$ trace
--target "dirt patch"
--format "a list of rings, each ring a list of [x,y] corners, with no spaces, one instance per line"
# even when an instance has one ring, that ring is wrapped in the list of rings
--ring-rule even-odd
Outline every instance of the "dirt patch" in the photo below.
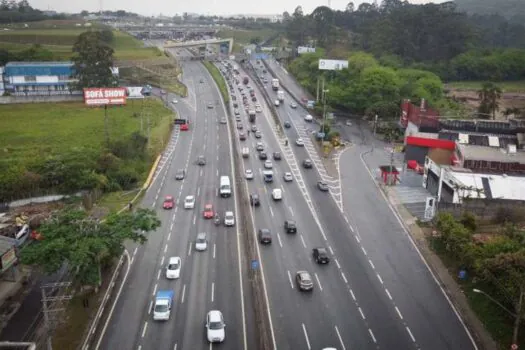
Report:
[[[525,93],[515,92],[504,92],[501,97],[499,104],[500,105],[499,109],[496,113],[496,120],[505,120],[508,118],[502,113],[507,109],[516,108],[520,109],[525,110]],[[453,98],[458,101],[464,104],[469,110],[476,111],[479,106],[480,102],[477,90],[455,89],[450,89],[447,96]]]

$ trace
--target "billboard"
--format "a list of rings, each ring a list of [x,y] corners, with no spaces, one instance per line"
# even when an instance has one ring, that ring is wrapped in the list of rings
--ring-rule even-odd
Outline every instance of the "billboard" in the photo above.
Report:
[[[324,59],[320,59],[319,62],[319,70],[340,70],[348,68],[348,61],[346,60],[336,60]]]
[[[298,54],[310,53],[314,53],[316,52],[316,48],[314,47],[309,47],[299,46],[297,49]]]
[[[122,87],[116,87],[114,88],[84,88],[83,92],[84,94],[84,101],[87,106],[116,105],[126,105],[126,88]]]
[[[144,90],[144,88],[140,86],[138,87],[134,86],[136,87],[126,87],[127,93],[127,99],[143,99],[144,97],[143,93],[142,95],[142,90]]]

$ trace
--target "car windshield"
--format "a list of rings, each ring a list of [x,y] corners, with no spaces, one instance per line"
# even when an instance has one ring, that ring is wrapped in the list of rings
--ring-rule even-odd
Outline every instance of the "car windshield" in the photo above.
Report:
[[[219,322],[210,322],[209,327],[212,330],[219,330],[223,328],[223,324],[220,320]]]
[[[167,312],[169,309],[167,305],[155,305],[155,307],[154,311],[160,313]]]
[[[168,267],[169,270],[175,270],[179,268],[179,264],[177,263],[172,263],[174,264],[169,264]]]
[[[205,238],[197,238],[197,243],[201,244],[206,242]]]

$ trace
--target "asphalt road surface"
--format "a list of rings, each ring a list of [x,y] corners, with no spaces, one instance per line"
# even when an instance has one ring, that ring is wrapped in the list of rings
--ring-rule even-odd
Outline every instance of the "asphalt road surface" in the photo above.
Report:
[[[363,133],[354,126],[343,126],[346,134],[353,135],[353,146],[342,153],[339,159],[341,177],[334,184],[342,189],[342,212],[334,201],[321,197],[325,195],[312,189],[313,201],[328,236],[332,242],[341,265],[348,272],[347,277],[355,295],[366,314],[366,322],[370,325],[379,346],[391,348],[452,349],[475,349],[472,338],[412,243],[402,225],[380,192],[361,158],[362,154],[372,148],[361,141]],[[291,97],[285,92],[285,103],[278,108],[280,119],[292,121],[292,128],[286,131],[291,143],[298,137],[318,130],[318,125],[304,122],[304,116],[309,113],[299,105],[296,109],[290,107]],[[303,96],[301,89],[289,74],[274,62],[269,62],[277,77],[296,96]],[[317,169],[306,174],[307,182],[311,183],[322,177],[322,172]],[[311,156],[304,148],[293,147],[298,158]],[[268,83],[266,89],[271,97],[276,95]],[[257,75],[262,74],[262,68],[257,68]],[[272,81],[268,73],[267,78]],[[260,67],[254,62],[255,67]]]
[[[132,258],[131,271],[112,316],[101,345],[101,349],[211,349],[206,339],[204,326],[206,314],[209,310],[216,309],[222,311],[227,326],[225,343],[214,346],[230,349],[253,348],[254,340],[251,332],[245,330],[247,320],[244,313],[244,297],[241,293],[239,259],[240,245],[236,227],[215,226],[212,220],[204,220],[202,212],[206,204],[211,204],[223,218],[226,210],[236,211],[235,194],[228,198],[218,197],[219,177],[225,175],[232,177],[229,136],[227,125],[218,123],[226,114],[218,91],[206,69],[199,62],[188,62],[184,64],[184,81],[189,89],[189,96],[185,99],[177,97],[179,103],[173,105],[181,117],[190,119],[190,132],[181,131],[170,156],[161,162],[161,168],[140,206],[156,209],[163,225],[155,232],[149,233],[149,239],[142,247],[128,246]],[[160,322],[152,320],[152,306],[155,292],[160,290],[174,290],[175,298],[169,321]],[[176,280],[166,280],[165,269],[168,259],[174,255],[182,258],[181,277]],[[208,239],[208,250],[198,253],[194,248],[196,234],[206,231]],[[164,198],[169,195],[175,197],[176,205],[173,210],[164,210],[162,206]],[[196,196],[195,209],[184,209],[183,202],[187,195]],[[180,168],[186,171],[185,180],[175,180],[175,174]],[[204,166],[199,166],[195,163],[199,155],[204,155],[208,163]],[[170,103],[175,96],[166,96]]]

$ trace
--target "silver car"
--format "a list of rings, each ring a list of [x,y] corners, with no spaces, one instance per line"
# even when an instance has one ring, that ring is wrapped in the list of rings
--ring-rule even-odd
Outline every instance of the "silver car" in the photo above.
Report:
[[[207,243],[208,245],[207,237],[206,233],[199,233],[197,236],[197,238],[195,244],[195,249],[198,251],[203,251],[207,250]]]

